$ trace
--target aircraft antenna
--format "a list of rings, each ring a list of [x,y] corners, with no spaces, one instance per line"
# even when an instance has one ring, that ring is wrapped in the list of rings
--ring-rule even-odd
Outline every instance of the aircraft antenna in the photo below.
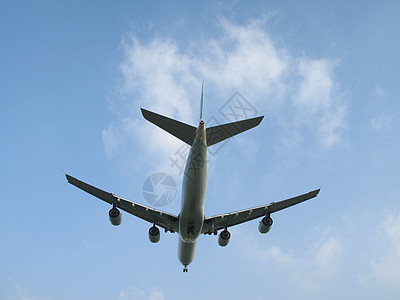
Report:
[[[203,118],[203,93],[204,81],[203,79],[202,86],[201,98],[200,109],[200,122]]]

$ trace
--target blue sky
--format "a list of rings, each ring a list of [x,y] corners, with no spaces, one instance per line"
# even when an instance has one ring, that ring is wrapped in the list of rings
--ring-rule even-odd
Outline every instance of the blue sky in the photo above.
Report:
[[[2,204],[0,255],[0,299],[214,299],[224,297],[234,299],[398,299],[400,295],[399,115],[400,111],[399,4],[394,1],[372,2],[269,1],[199,2],[194,3],[158,1],[145,4],[127,1],[29,2],[3,1],[0,13],[1,162]],[[273,215],[274,226],[267,235],[259,234],[256,221],[231,228],[231,243],[225,248],[219,247],[215,236],[201,236],[194,261],[185,275],[177,258],[178,235],[162,234],[160,243],[152,245],[147,238],[149,224],[125,213],[121,227],[110,226],[107,215],[108,205],[67,184],[62,170],[118,195],[146,204],[141,192],[145,179],[156,171],[171,174],[178,186],[178,197],[163,209],[179,214],[181,176],[168,160],[183,144],[142,119],[140,111],[141,106],[195,125],[198,120],[201,80],[205,80],[205,117],[221,123],[226,121],[220,110],[238,92],[265,118],[258,127],[232,139],[210,157],[210,177],[205,208],[207,216],[280,200],[324,186],[318,198]]]

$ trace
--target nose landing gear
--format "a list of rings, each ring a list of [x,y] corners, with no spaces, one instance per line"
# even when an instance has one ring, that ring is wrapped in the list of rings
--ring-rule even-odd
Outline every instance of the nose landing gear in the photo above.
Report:
[[[185,273],[189,272],[188,271],[187,265],[184,265],[184,267],[183,272]]]

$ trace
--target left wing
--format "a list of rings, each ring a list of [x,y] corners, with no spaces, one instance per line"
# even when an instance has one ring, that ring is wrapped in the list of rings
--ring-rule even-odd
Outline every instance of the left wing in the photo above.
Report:
[[[308,193],[294,197],[289,199],[260,206],[252,208],[234,212],[213,216],[214,217],[205,218],[202,233],[207,234],[215,233],[218,230],[240,224],[266,215],[289,207],[313,198],[317,196],[320,190],[321,189],[317,189]]]
[[[86,183],[66,174],[67,181],[71,184],[92,195],[127,212],[151,223],[156,224],[168,231],[174,232],[178,232],[179,226],[179,221],[178,217],[172,214],[155,209],[123,198],[107,192]]]

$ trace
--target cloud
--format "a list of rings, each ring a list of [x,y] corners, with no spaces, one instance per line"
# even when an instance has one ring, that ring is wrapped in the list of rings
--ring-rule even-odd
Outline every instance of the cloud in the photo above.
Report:
[[[290,124],[287,130],[299,132],[304,128],[309,129],[323,146],[331,147],[340,142],[342,133],[346,125],[346,106],[339,93],[339,87],[333,75],[338,61],[325,58],[296,57],[287,49],[277,45],[266,29],[266,19],[249,21],[247,25],[237,25],[222,18],[214,33],[208,39],[188,41],[186,45],[172,39],[156,35],[149,41],[144,41],[132,34],[125,36],[122,42],[124,57],[121,67],[122,77],[121,84],[115,99],[111,100],[111,106],[118,119],[103,130],[103,139],[106,153],[111,156],[117,154],[126,144],[121,140],[128,139],[141,143],[150,154],[155,149],[160,160],[165,158],[180,147],[180,142],[166,134],[154,126],[143,126],[144,122],[139,113],[139,107],[145,107],[160,113],[196,125],[197,119],[201,80],[206,79],[205,101],[219,101],[208,104],[216,110],[224,104],[224,99],[229,99],[237,90],[260,111],[275,111],[285,119],[281,124]]]
[[[51,299],[48,297],[41,297],[34,295],[30,292],[22,287],[18,284],[16,284],[13,289],[13,291],[8,294],[8,299],[23,300],[42,300]]]
[[[343,247],[340,241],[335,237],[329,237],[328,239],[324,240],[319,244],[315,245],[312,253],[313,257],[312,264],[316,271],[317,277],[329,277],[335,274],[337,270],[338,265],[338,261],[339,261],[343,252]]]
[[[326,108],[329,106],[332,99],[331,95],[334,83],[333,84],[332,73],[334,66],[334,62],[324,59],[315,60],[305,59],[300,59],[298,66],[298,72],[301,79],[296,97],[293,99],[296,105],[317,110],[317,109]]]
[[[339,261],[342,259],[342,255],[344,251],[342,244],[338,238],[332,236],[326,239],[321,240],[319,243],[314,244],[309,253],[305,257],[298,258],[299,262],[295,269],[293,271],[294,280],[304,289],[308,291],[317,290],[323,286],[327,282],[337,274]]]
[[[156,288],[152,289],[147,293],[135,287],[131,287],[129,288],[121,291],[119,295],[119,299],[124,300],[164,300],[164,296],[162,290]]]
[[[284,266],[292,267],[296,267],[300,264],[300,260],[295,257],[292,255],[283,253],[281,249],[278,246],[274,246],[266,250],[264,250],[258,249],[257,254],[261,259],[262,260],[272,260],[278,262],[279,265]]]
[[[141,43],[135,36],[129,36],[124,39],[122,43],[125,54],[125,59],[121,67],[123,75],[123,85],[122,90],[124,94],[137,93],[139,103],[144,103],[159,111],[163,111],[164,113],[186,119],[191,116],[192,111],[188,100],[192,96],[187,89],[198,82],[195,75],[192,71],[193,59],[189,55],[180,53],[178,47],[174,42],[167,39],[155,38],[148,44]]]
[[[274,261],[278,267],[286,273],[289,279],[304,291],[311,292],[318,290],[338,274],[339,264],[342,259],[344,248],[341,241],[336,237],[329,234],[329,230],[322,230],[320,233],[321,237],[320,240],[309,246],[303,253],[295,252],[295,253],[283,251],[280,247],[275,246],[265,249],[259,245],[255,240],[250,240],[249,235],[242,235],[238,237],[247,240],[242,244],[247,246],[244,250],[247,255],[263,264],[268,265],[269,269]]]
[[[297,71],[298,81],[293,99],[293,103],[296,108],[302,110],[298,117],[313,121],[314,125],[307,125],[317,127],[318,135],[322,144],[328,148],[338,143],[341,139],[341,135],[346,126],[346,108],[344,103],[339,95],[339,88],[337,83],[335,83],[333,72],[335,67],[339,62],[327,59],[320,59],[300,58],[297,65]]]
[[[278,95],[283,93],[284,87],[283,81],[290,64],[290,58],[286,49],[277,47],[265,29],[265,20],[251,20],[247,26],[241,26],[235,25],[223,19],[221,25],[224,39],[213,39],[206,43],[207,44],[206,51],[200,59],[199,66],[201,73],[206,79],[215,82],[219,89],[223,90],[224,94],[228,90],[237,90],[256,103],[260,101],[267,101],[271,103],[280,99],[268,100],[267,95]]]
[[[377,100],[382,100],[384,98],[385,94],[385,92],[382,87],[378,86],[375,86],[374,92],[375,96],[379,99]]]
[[[371,127],[375,130],[379,131],[383,130],[387,130],[391,128],[392,124],[392,117],[385,115],[381,115],[376,117],[371,120]]]
[[[369,271],[360,276],[360,284],[364,286],[377,286],[387,288],[393,288],[399,291],[400,273],[400,215],[396,216],[390,214],[386,218],[380,225],[377,231],[377,237],[376,244],[380,253],[374,256],[369,263]]]
[[[324,146],[328,147],[328,148],[340,142],[343,131],[346,127],[346,108],[344,104],[338,104],[334,110],[325,110],[322,114],[323,118],[318,119],[318,132],[320,139]]]

